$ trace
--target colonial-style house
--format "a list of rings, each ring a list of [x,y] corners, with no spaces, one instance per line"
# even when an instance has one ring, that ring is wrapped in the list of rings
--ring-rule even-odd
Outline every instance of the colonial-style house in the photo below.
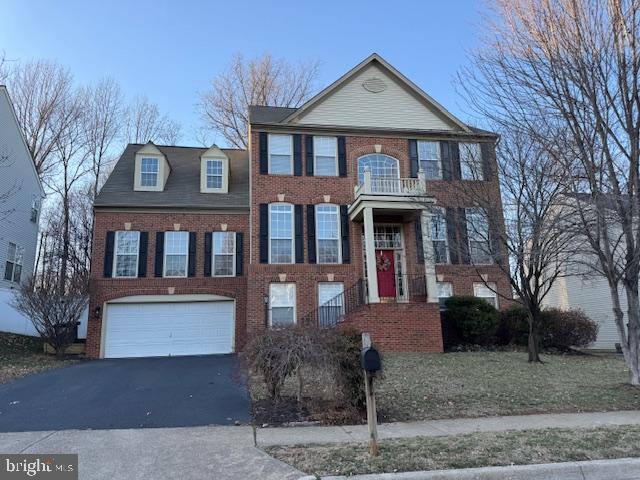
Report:
[[[493,199],[494,212],[502,212],[494,151],[496,135],[464,124],[378,55],[373,54],[299,108],[250,107],[249,150],[148,145],[128,145],[96,200],[94,242],[87,351],[91,357],[128,357],[228,353],[242,350],[248,336],[260,334],[264,329],[300,323],[330,327],[352,325],[371,333],[373,341],[384,350],[442,352],[440,309],[443,299],[452,295],[478,295],[500,307],[501,297],[510,298],[509,280],[487,253],[492,230],[505,228],[501,222],[490,221],[485,212],[463,195],[460,186],[473,183]]]

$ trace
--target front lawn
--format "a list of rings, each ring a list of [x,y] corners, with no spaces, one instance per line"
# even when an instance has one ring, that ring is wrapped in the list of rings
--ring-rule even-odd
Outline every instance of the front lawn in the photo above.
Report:
[[[43,354],[43,343],[40,338],[14,334],[4,332],[0,332],[0,384],[5,383],[16,378],[40,371],[76,363],[72,360],[67,360],[59,361],[53,356]]]
[[[384,375],[376,384],[379,419],[383,422],[540,413],[640,409],[640,390],[626,385],[628,372],[622,359],[614,356],[568,355],[543,355],[544,364],[528,364],[526,352],[462,352],[439,354],[409,354],[387,353],[383,360]],[[332,379],[305,377],[305,403],[302,416],[293,410],[296,382],[293,378],[288,381],[284,393],[289,399],[282,402],[278,413],[269,415],[264,410],[265,389],[259,377],[253,376],[249,382],[258,423],[277,423],[296,420],[319,420],[324,423],[354,423],[352,416],[327,418],[326,402]]]
[[[543,355],[544,364],[529,364],[525,352],[461,352],[441,354],[387,354],[384,359],[385,375],[378,385],[378,407],[383,421],[396,421],[559,412],[569,412],[640,409],[640,390],[626,384],[628,372],[622,359],[611,356],[605,357],[586,355]]]
[[[559,462],[632,457],[640,457],[640,426],[617,426],[591,429],[553,429],[491,433],[477,433],[459,436],[443,437],[419,437],[408,439],[385,440],[380,443],[380,457],[369,457],[367,444],[339,444],[267,447],[266,452],[304,472],[320,475],[347,475],[403,471],[450,469]]]

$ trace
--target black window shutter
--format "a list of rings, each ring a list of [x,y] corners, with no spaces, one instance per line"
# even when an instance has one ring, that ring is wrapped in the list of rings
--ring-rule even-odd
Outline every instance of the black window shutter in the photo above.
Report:
[[[196,252],[197,248],[196,243],[196,239],[197,237],[196,232],[189,232],[189,240],[188,263],[188,277],[195,277],[196,273]]]
[[[419,163],[417,145],[417,141],[409,139],[408,142],[409,150],[410,172],[410,177],[415,178],[418,176],[419,167]]]
[[[457,233],[455,214],[455,208],[446,208],[446,212],[445,214],[446,218],[447,240],[448,242],[450,261],[453,264],[459,264],[459,254],[457,238],[456,231]]]
[[[236,260],[235,258],[236,263],[235,268],[236,266],[236,276],[243,276],[243,232],[237,232],[236,235]]]
[[[268,134],[265,132],[260,132],[259,135],[259,168],[260,174],[268,174]]]
[[[500,233],[500,228],[495,218],[489,216],[488,220],[490,232],[489,245],[491,256],[494,262],[503,267],[506,267],[505,259],[503,253],[505,250]]]
[[[457,180],[461,180],[461,170],[459,154],[459,146],[458,142],[450,142],[450,158],[452,175],[452,179]]]
[[[448,141],[440,141],[440,150],[441,162],[442,176],[443,180],[452,180],[452,173],[450,153],[450,145]]]
[[[113,276],[113,263],[114,253],[115,231],[108,231],[106,235],[106,241],[104,261],[104,277],[108,278]]]
[[[204,238],[204,276],[208,277],[212,276],[212,242],[213,232],[206,232]]]
[[[307,239],[308,261],[311,264],[315,264],[317,260],[316,259],[316,245],[315,222],[315,205],[307,205]]]
[[[146,277],[147,271],[148,242],[148,232],[139,232],[139,246],[138,269],[138,277]]]
[[[420,264],[424,264],[424,247],[423,242],[422,231],[421,218],[419,217],[415,222],[416,247],[417,249],[417,262]]]
[[[295,241],[295,263],[304,263],[304,257],[303,234],[303,205],[295,205],[294,208]]]
[[[313,144],[313,135],[305,135],[305,156],[306,176],[314,176],[314,160],[313,155],[314,157]]]
[[[480,143],[482,166],[483,180],[490,180],[492,177],[492,168],[493,158],[491,144],[484,142]]]
[[[268,236],[269,232],[269,219],[268,204],[260,204],[259,210],[259,239],[260,237],[259,247],[260,263],[268,263],[269,259],[268,247],[269,245],[269,240]]]
[[[163,277],[163,267],[164,245],[164,232],[157,232],[156,236],[155,264],[154,269],[155,269],[154,273],[155,277]]]
[[[348,176],[347,175],[346,150],[346,141],[344,136],[337,137],[338,153],[338,164],[339,176],[344,177]]]
[[[302,140],[300,134],[293,134],[293,144],[294,176],[302,176]]]
[[[458,208],[458,216],[460,231],[460,243],[461,259],[461,263],[467,264],[471,263],[469,248],[466,212],[464,208]]]
[[[342,263],[347,264],[351,263],[350,250],[350,223],[348,215],[348,205],[340,205],[341,229],[342,255]]]

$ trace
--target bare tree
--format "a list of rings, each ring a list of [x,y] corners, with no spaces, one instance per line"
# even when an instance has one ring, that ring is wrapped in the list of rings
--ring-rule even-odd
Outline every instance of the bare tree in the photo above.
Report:
[[[310,98],[314,92],[320,65],[318,61],[310,61],[297,64],[292,64],[286,60],[273,58],[270,54],[247,60],[239,53],[234,56],[229,67],[212,80],[209,90],[201,94],[198,107],[204,123],[212,129],[220,132],[232,147],[247,148],[248,106],[253,105],[262,106],[297,107]]]
[[[15,208],[10,205],[10,199],[22,188],[22,180],[16,179],[5,184],[3,181],[0,190],[0,221],[4,220],[15,211]],[[5,144],[0,144],[0,177],[5,169],[11,168],[13,164],[13,153]]]
[[[135,99],[127,109],[126,114],[125,138],[128,143],[146,143],[149,141],[171,145],[175,145],[180,138],[181,128],[178,123],[161,114],[157,105],[153,103],[146,97],[140,96]]]
[[[8,76],[8,72],[7,65],[6,55],[4,51],[0,51],[0,85],[3,85],[5,83]]]
[[[565,171],[566,193],[589,200],[573,203],[576,227],[597,260],[593,266],[606,277],[614,307],[613,311],[625,359],[630,369],[630,383],[640,386],[640,305],[638,291],[640,272],[640,72],[640,0],[597,0],[586,2],[571,0],[495,0],[496,15],[486,19],[485,31],[489,32],[483,48],[474,54],[467,88],[475,90],[476,106],[504,116],[513,126],[535,138]],[[547,136],[547,132],[563,132],[554,148]],[[626,325],[623,309],[625,302],[627,308]],[[624,292],[624,299],[618,294],[620,285]]]
[[[74,119],[65,117],[59,113],[64,107],[73,91],[71,73],[55,62],[43,60],[15,64],[10,70],[8,80],[17,117],[22,128],[29,148],[33,156],[37,171],[41,178],[46,177],[55,167],[52,154],[60,137]]]

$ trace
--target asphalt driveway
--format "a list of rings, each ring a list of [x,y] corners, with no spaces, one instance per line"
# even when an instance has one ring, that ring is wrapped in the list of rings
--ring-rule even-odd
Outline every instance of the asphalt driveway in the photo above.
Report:
[[[250,401],[245,379],[236,355],[95,360],[28,376],[0,386],[0,432],[81,429],[115,429],[161,427],[179,427],[213,425],[230,425],[236,422],[247,423],[250,418]]]

